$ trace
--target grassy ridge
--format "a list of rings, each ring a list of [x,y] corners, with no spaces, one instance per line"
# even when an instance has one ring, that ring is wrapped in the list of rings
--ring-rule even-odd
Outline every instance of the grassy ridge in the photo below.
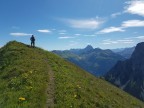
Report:
[[[54,103],[56,108],[143,108],[144,104],[140,101],[108,83],[89,74],[73,64],[68,62],[56,55],[38,48],[30,48],[24,44],[13,41],[7,44],[7,45],[0,49],[0,107],[5,108],[44,108],[46,103],[46,94],[47,84],[49,80],[49,74],[48,76],[49,68],[49,64],[54,72],[55,80],[55,88]]]
[[[48,65],[45,55],[38,49],[34,49],[30,48],[23,44],[15,42],[10,42],[10,43],[3,47],[0,52],[0,108],[43,108],[46,100],[45,91],[47,83],[48,75],[48,70],[47,63]]]

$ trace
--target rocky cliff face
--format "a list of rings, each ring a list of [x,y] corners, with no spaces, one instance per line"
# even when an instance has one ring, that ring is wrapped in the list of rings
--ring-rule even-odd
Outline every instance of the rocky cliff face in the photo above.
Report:
[[[133,53],[130,59],[123,61],[116,62],[118,63],[109,71],[105,77],[106,79],[107,80],[119,87],[125,91],[140,99],[144,101],[144,42],[138,44],[137,45],[134,52]]]

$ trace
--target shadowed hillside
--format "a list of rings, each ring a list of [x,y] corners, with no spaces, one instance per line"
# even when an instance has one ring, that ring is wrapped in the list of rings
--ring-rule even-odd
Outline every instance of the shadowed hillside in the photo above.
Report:
[[[124,61],[120,61],[109,71],[105,77],[107,80],[119,87],[125,91],[140,99],[144,101],[144,42],[142,42],[138,44],[137,45],[133,53],[132,52],[132,56],[128,59]]]
[[[144,104],[140,101],[117,88],[113,86],[107,82],[101,79],[95,77],[69,62],[52,53],[43,50],[39,48],[31,48],[24,44],[14,41],[12,41],[0,49],[0,107],[3,108],[42,108],[46,107],[65,108],[123,108],[143,108]]]

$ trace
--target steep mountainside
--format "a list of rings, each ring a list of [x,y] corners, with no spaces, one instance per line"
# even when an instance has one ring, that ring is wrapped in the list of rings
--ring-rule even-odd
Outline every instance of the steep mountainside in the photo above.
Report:
[[[121,88],[127,92],[138,98],[142,100],[144,100],[144,42],[141,42],[143,43],[139,43],[136,47],[135,50],[132,55],[130,59],[124,61],[120,61],[107,73],[106,78],[107,80]]]
[[[75,64],[79,66],[85,70],[93,74],[93,75],[100,76],[104,75],[105,73],[105,72],[109,71],[109,69],[113,67],[118,60],[124,60],[124,58],[118,54],[113,53],[111,50],[102,50],[98,48],[93,49],[93,47],[89,45],[86,48],[82,49],[77,49],[61,51],[52,51],[55,53],[66,59]]]
[[[131,96],[119,89],[113,86],[105,81],[95,77],[88,73],[71,63],[70,63],[54,54],[43,50],[39,48],[32,48],[24,44],[14,41],[12,41],[0,49],[0,107],[3,108],[43,108],[47,107],[51,108],[55,107],[56,108],[70,108],[68,107],[75,108],[144,108],[144,103]]]

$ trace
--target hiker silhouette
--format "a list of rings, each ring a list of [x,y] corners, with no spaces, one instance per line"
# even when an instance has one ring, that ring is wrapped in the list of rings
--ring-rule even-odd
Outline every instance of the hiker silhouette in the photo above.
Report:
[[[35,38],[33,34],[30,39],[31,41],[31,47],[35,47]]]

